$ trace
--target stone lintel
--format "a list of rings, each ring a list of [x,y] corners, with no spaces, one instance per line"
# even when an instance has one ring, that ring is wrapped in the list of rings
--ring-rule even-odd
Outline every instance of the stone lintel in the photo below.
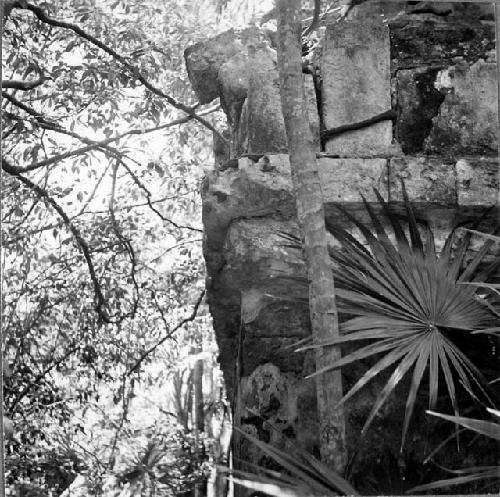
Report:
[[[403,196],[401,183],[403,179],[411,203],[432,203],[449,206],[457,206],[456,177],[454,165],[452,161],[440,157],[410,156],[400,158],[392,158],[389,163],[389,196],[391,201],[403,202]]]
[[[340,203],[361,202],[361,194],[369,201],[376,201],[376,196],[372,188],[376,188],[384,198],[387,198],[387,160],[382,158],[376,159],[344,158],[318,158],[318,167],[321,183],[324,201],[325,203],[342,202]]]
[[[461,207],[494,205],[499,203],[499,167],[497,158],[472,156],[461,157],[456,161],[448,158],[432,156],[407,156],[403,158],[392,158],[389,163],[389,192],[391,201],[403,201],[401,183],[403,178],[411,203],[430,204],[445,206],[451,209]]]

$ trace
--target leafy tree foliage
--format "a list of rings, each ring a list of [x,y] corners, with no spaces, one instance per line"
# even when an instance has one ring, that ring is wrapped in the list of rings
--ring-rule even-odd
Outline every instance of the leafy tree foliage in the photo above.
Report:
[[[201,108],[188,88],[182,53],[187,45],[211,35],[217,27],[217,11],[211,2],[167,1],[59,1],[51,2],[10,1],[3,34],[2,155],[3,184],[2,205],[4,353],[12,372],[5,385],[6,414],[14,421],[15,435],[7,450],[7,479],[23,493],[61,494],[79,473],[86,474],[86,489],[97,495],[140,480],[125,478],[127,464],[147,459],[155,469],[172,452],[168,465],[182,467],[186,456],[169,449],[186,445],[192,425],[190,420],[182,427],[171,415],[173,402],[168,394],[174,371],[195,344],[211,350],[203,360],[212,367],[215,352],[203,298],[203,272],[199,188],[204,168],[212,163],[210,141],[222,124],[217,107]],[[146,469],[138,495],[157,482]],[[188,476],[181,471],[178,486],[164,490],[174,496]],[[135,456],[124,457],[126,444],[135,449]],[[151,451],[158,451],[162,457],[147,458]],[[154,433],[149,445],[140,440]]]

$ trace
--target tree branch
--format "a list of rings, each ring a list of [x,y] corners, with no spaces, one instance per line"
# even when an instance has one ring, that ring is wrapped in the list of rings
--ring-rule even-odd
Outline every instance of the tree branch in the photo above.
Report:
[[[144,185],[133,171],[122,161],[123,166],[132,178],[136,185],[145,192],[147,204],[150,209],[158,215],[158,217],[164,221],[169,223],[178,229],[185,229],[198,232],[202,232],[204,230],[187,225],[180,225],[172,220],[164,216],[157,208],[152,205],[151,199],[152,195],[148,188]]]
[[[194,306],[192,313],[181,321],[168,333],[158,342],[153,346],[141,355],[141,356],[125,375],[129,376],[137,370],[143,361],[145,359],[167,340],[172,337],[175,332],[183,326],[189,322],[193,321],[196,317],[200,306],[203,300],[205,293],[204,289],[200,294]]]
[[[94,288],[94,292],[96,297],[96,311],[100,317],[104,322],[109,323],[110,319],[105,309],[105,300],[95,271],[88,244],[79,231],[59,204],[49,195],[47,191],[20,174],[17,167],[12,165],[2,157],[2,170],[15,177],[22,183],[40,197],[50,204],[63,220],[75,239],[83,254],[86,261]]]
[[[38,79],[33,81],[13,80],[2,80],[1,87],[5,89],[12,89],[24,91],[28,91],[33,89],[43,84],[48,78],[42,76]]]
[[[40,114],[34,109],[15,99],[12,95],[4,94],[4,95],[11,103],[30,115],[33,116],[36,122],[41,128],[69,136],[89,145],[97,145],[96,141],[88,138],[77,133],[66,129],[52,120],[48,120]],[[117,149],[108,145],[99,145],[96,149],[106,154],[109,154],[115,158],[120,159],[121,157],[125,157],[134,161],[134,160]],[[9,114],[11,119],[22,119],[13,114]],[[86,153],[86,151],[78,154]]]
[[[365,120],[354,123],[338,126],[338,127],[322,131],[320,137],[323,143],[327,140],[346,132],[351,131],[362,129],[369,126],[383,121],[396,119],[397,115],[396,111],[392,110],[389,110],[384,112]]]
[[[2,92],[2,97],[9,101],[9,102],[22,110],[33,117],[38,121],[36,122],[42,122],[53,126],[57,124],[44,118],[42,114],[33,109],[17,99],[12,95],[6,92]]]
[[[2,246],[6,247],[23,239],[28,238],[34,235],[51,229],[59,228],[65,224],[62,220],[61,222],[53,223],[28,231],[24,230],[24,233],[13,238],[3,241],[2,239]],[[97,181],[92,191],[81,208],[80,208],[79,212],[72,216],[69,220],[73,221],[77,218],[87,213],[84,211],[95,196],[97,190],[108,170],[110,166],[108,165],[103,172]],[[101,212],[107,212],[106,210]]]
[[[2,246],[7,247],[19,241],[39,233],[63,226],[64,222],[58,222],[49,224],[30,231],[26,231],[21,235],[6,240],[2,240]],[[193,192],[186,192],[188,193],[177,195],[167,196],[154,200],[150,200],[150,202],[145,202],[117,207],[114,208],[115,212],[127,209],[150,206],[152,204],[162,203],[167,200],[177,199],[181,196],[186,195]],[[70,218],[72,221],[81,216],[88,214],[97,214],[108,213],[108,210],[86,211],[85,213],[81,208],[79,212]],[[193,243],[192,239],[185,243]],[[199,229],[195,228],[193,229],[197,231]],[[88,204],[88,200],[84,203]],[[170,248],[165,251],[168,252]],[[150,263],[155,261],[153,259]],[[89,197],[92,197],[92,193]]]
[[[84,142],[90,143],[89,145],[72,150],[29,165],[24,167],[16,166],[12,166],[13,170],[21,174],[45,167],[70,157],[80,155],[96,149],[105,147],[111,143],[115,142],[126,136],[145,134],[183,124],[194,118],[191,116],[187,116],[161,125],[141,130],[137,129],[130,130],[115,136],[103,140],[97,141],[71,134],[73,136]],[[48,123],[53,131],[62,132],[60,127],[42,118],[44,123]],[[12,97],[4,92],[2,92],[2,96],[12,101]],[[213,112],[216,109],[212,108],[204,112],[203,115]],[[116,150],[114,152],[120,152]]]
[[[314,0],[314,12],[312,21],[308,28],[303,32],[302,36],[305,37],[309,36],[311,33],[317,29],[319,25],[320,17],[321,0]]]
[[[178,101],[150,83],[139,70],[124,57],[107,45],[85,31],[75,24],[54,19],[50,17],[39,7],[26,2],[18,2],[17,7],[29,10],[41,21],[52,26],[71,30],[82,38],[88,41],[102,50],[119,62],[129,71],[129,73],[142,83],[150,92],[164,99],[172,106],[184,112],[212,131],[226,144],[228,140],[210,123],[195,113],[192,108]]]

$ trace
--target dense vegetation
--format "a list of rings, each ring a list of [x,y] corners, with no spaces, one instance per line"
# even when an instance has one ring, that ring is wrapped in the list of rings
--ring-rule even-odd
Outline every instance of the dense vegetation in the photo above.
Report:
[[[59,495],[79,474],[86,490],[81,493],[111,494],[125,488],[131,494],[163,489],[165,495],[182,495],[203,472],[200,464],[211,456],[209,439],[218,442],[224,418],[222,379],[215,365],[216,350],[203,294],[204,278],[199,190],[204,169],[212,166],[211,128],[219,127],[221,116],[216,107],[199,108],[187,83],[182,54],[186,46],[225,27],[212,2],[95,1],[7,2],[3,35],[2,154],[3,184],[2,194],[3,298],[6,427],[9,437],[5,470],[8,488],[23,495]],[[203,420],[193,418],[193,391],[204,366],[204,392],[194,395],[203,410]]]

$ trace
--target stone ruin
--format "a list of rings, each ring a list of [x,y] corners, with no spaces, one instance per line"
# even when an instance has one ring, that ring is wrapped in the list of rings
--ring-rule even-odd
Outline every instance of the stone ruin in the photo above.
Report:
[[[326,216],[337,223],[346,222],[334,207],[338,203],[361,218],[363,211],[360,194],[375,203],[374,186],[386,200],[402,204],[401,177],[404,181],[420,222],[429,225],[442,241],[455,225],[476,217],[498,201],[497,76],[493,11],[490,5],[420,3],[401,14],[401,3],[362,4],[349,20],[323,24],[306,61],[312,69],[304,75],[310,125],[315,138]],[[315,369],[312,354],[293,352],[293,345],[310,334],[308,308],[293,301],[304,291],[292,283],[294,277],[306,275],[302,252],[288,247],[282,233],[298,234],[283,118],[281,114],[276,54],[276,31],[252,26],[242,30],[231,30],[186,49],[185,56],[189,77],[201,104],[218,99],[227,117],[229,146],[214,139],[215,167],[207,176],[203,188],[204,252],[207,270],[207,294],[220,352],[220,360],[236,422],[263,440],[279,443],[282,435],[296,439],[299,444],[317,454],[317,420],[314,382],[303,378]],[[392,458],[399,470],[430,449],[414,416],[410,438],[411,454],[399,454],[401,427],[393,419],[403,419],[404,405],[393,397],[364,439],[359,440],[359,432],[378,392],[376,381],[347,404],[348,446],[359,449],[351,474],[367,478],[377,472],[372,462]],[[393,117],[364,128],[329,136],[323,132],[369,119],[386,111]],[[262,455],[244,444],[236,455],[246,460],[261,461]],[[358,373],[351,367],[342,372],[345,384],[352,385]],[[289,296],[278,301],[273,295]]]

